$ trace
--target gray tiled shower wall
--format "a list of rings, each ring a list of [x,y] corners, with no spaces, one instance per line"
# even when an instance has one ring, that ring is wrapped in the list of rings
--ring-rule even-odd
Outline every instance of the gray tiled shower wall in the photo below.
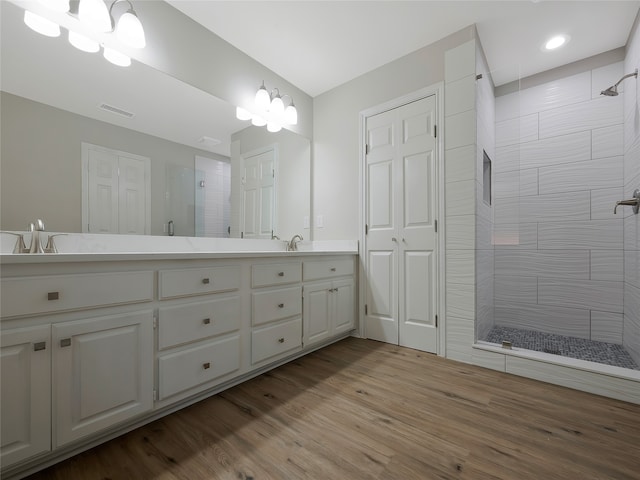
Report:
[[[614,202],[623,197],[625,172],[623,130],[623,109],[624,93],[616,97],[601,97],[600,91],[618,80],[624,74],[622,61],[520,91],[496,97],[496,148],[494,162],[493,252],[494,256],[494,324],[500,326],[532,330],[618,344],[623,344],[625,271],[624,266],[624,214],[613,215]]]

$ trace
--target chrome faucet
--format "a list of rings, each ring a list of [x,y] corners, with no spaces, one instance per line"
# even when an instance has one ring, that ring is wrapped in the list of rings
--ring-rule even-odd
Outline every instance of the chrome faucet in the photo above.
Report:
[[[302,242],[303,238],[301,235],[296,234],[287,245],[287,251],[297,251],[297,243],[296,239],[300,239],[298,240]]]
[[[633,199],[624,200],[616,202],[613,213],[616,214],[618,206],[633,206],[633,214],[638,214],[640,210],[640,189],[636,189],[633,193]]]
[[[41,219],[37,219],[35,225],[30,223],[31,239],[29,249],[29,253],[44,253],[40,236],[40,232],[44,232],[45,229],[43,221]]]

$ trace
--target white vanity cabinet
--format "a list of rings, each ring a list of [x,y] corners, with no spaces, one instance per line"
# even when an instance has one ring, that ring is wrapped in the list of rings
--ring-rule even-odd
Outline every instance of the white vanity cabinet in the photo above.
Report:
[[[303,314],[304,324],[304,334],[303,339],[305,346],[314,345],[340,334],[349,332],[354,328],[355,314],[355,298],[354,261],[350,259],[343,259],[312,261],[305,261],[303,265],[304,279],[304,310]]]
[[[242,297],[239,291],[241,286],[241,265],[214,265],[209,267],[169,270],[160,270],[159,275],[159,297],[161,304],[158,310],[158,401],[165,403],[211,388],[238,372],[241,367],[241,327]]]
[[[70,455],[237,384],[321,346],[347,336],[355,326],[355,254],[276,252],[269,254],[191,254],[81,255],[3,256],[0,282],[1,396],[0,462],[2,478],[13,480]]]
[[[152,309],[82,320],[58,323],[52,326],[53,355],[53,401],[55,446],[58,447],[151,410],[153,403],[153,316]]]
[[[51,397],[50,393],[51,381],[51,338],[49,325],[3,330],[0,337],[1,347],[0,364],[1,368],[0,411],[0,465],[10,465],[42,453],[47,452],[51,449]]]
[[[128,305],[153,301],[154,272],[149,271],[68,274],[60,275],[6,276],[3,268],[3,277],[0,281],[1,306],[2,370],[2,438],[1,455],[3,470],[9,466],[104,429],[151,410],[153,389],[152,363],[153,359],[153,316],[152,309]],[[118,312],[107,316],[102,308],[114,309]]]
[[[252,265],[251,315],[252,319],[251,344],[251,365],[259,365],[284,357],[302,349],[302,265],[300,261],[287,263],[259,264]]]

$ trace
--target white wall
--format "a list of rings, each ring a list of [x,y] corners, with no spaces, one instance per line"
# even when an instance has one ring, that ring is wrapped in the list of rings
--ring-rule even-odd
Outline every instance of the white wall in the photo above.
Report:
[[[623,176],[622,135],[623,97],[602,97],[599,92],[613,83],[622,75],[622,61],[592,68],[496,98],[495,215],[495,324],[615,343],[623,343],[623,260],[622,255],[623,215],[613,215],[614,202],[622,196]]]
[[[475,27],[468,27],[459,32],[379,68],[314,98],[312,174],[312,209],[315,220],[319,214],[323,217],[323,228],[314,227],[313,240],[350,239],[359,239],[360,226],[358,222],[359,208],[359,113],[364,110],[445,80],[444,57],[446,51],[474,38]]]
[[[624,254],[624,334],[623,345],[639,365],[640,363],[640,215],[634,215],[630,207],[623,207],[620,213],[623,218]],[[636,188],[640,188],[640,121],[640,80],[631,77],[623,82],[624,122],[623,198],[628,199]],[[631,73],[636,69],[640,68],[640,30],[639,19],[637,18],[626,49],[623,73]]]

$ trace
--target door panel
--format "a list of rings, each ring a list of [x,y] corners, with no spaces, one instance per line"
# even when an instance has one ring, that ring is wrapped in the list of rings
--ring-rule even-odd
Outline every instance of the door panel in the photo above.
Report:
[[[134,234],[143,234],[148,233],[145,230],[147,182],[145,178],[145,165],[144,161],[124,156],[119,156],[119,218],[120,222],[119,229],[119,233]]]
[[[88,165],[89,231],[93,233],[118,233],[118,157],[111,153],[90,149],[88,153]]]
[[[397,343],[398,336],[397,321],[397,269],[396,262],[397,254],[393,251],[373,251],[369,250],[367,260],[368,271],[367,294],[367,300],[368,310],[365,316],[366,337],[391,343]]]

